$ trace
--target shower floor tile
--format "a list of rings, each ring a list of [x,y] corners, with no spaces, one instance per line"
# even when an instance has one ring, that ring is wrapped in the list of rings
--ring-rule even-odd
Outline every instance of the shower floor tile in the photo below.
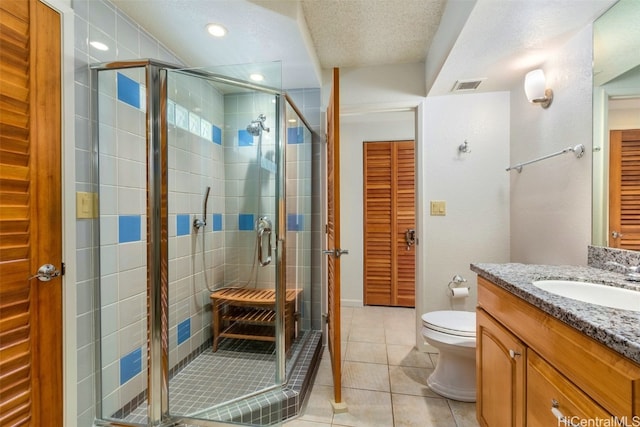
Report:
[[[190,416],[199,418],[213,407],[258,392],[275,384],[275,345],[272,343],[233,339],[221,339],[218,350],[215,354],[210,346],[169,380],[169,401],[170,413],[175,416]],[[129,415],[124,421],[143,424],[147,422],[147,405],[145,401]],[[293,342],[287,361],[287,369],[290,365],[289,360],[298,354],[306,339],[304,335]]]

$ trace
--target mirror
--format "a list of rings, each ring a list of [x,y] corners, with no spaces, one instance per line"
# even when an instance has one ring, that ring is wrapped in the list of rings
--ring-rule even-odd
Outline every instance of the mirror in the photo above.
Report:
[[[635,227],[640,237],[640,175],[634,178],[637,183],[638,193],[627,196],[628,191],[623,190],[623,196],[619,197],[620,166],[622,162],[617,161],[620,155],[610,149],[610,136],[612,131],[636,129],[640,129],[640,28],[637,24],[640,20],[640,3],[636,0],[620,0],[593,23],[593,149],[592,244],[596,246],[609,246],[627,249],[640,250],[640,239],[632,237]],[[625,224],[620,225],[619,214],[621,200]],[[636,213],[631,207],[634,199],[638,202]],[[610,209],[610,196],[612,200]]]

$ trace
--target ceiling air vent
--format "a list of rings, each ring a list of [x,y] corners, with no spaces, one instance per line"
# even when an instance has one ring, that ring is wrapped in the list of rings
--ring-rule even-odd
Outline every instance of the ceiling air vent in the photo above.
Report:
[[[462,91],[469,91],[476,90],[478,87],[486,78],[482,78],[478,79],[460,80],[456,81],[452,89],[453,92]]]

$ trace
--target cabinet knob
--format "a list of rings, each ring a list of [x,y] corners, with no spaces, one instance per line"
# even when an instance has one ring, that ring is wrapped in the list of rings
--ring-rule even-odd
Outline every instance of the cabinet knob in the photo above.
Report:
[[[574,423],[576,422],[572,421],[577,417],[567,417],[560,411],[559,406],[559,402],[555,399],[551,399],[551,410],[552,414],[556,417],[558,421],[558,425],[562,425],[570,427],[578,427],[583,424]]]
[[[514,359],[519,356],[521,356],[521,353],[516,351],[512,349],[509,349],[509,356],[513,359]]]

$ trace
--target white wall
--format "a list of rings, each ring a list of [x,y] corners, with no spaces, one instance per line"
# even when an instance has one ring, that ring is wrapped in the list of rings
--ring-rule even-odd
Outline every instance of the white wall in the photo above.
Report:
[[[342,300],[344,304],[361,305],[363,300],[362,209],[362,141],[410,138],[416,138],[418,186],[418,256],[416,303],[418,313],[453,307],[446,293],[448,283],[456,273],[466,278],[471,289],[471,296],[453,308],[473,311],[476,304],[475,277],[468,268],[471,262],[509,262],[509,176],[504,170],[509,161],[509,92],[424,98],[422,85],[400,76],[409,76],[421,68],[409,65],[394,74],[389,66],[377,73],[372,69],[341,71],[341,78],[341,204],[341,246],[350,250],[350,255],[342,258]],[[372,113],[379,105],[414,106],[419,113]],[[446,200],[448,214],[443,217],[429,217],[429,200]],[[472,152],[461,156],[457,148],[467,138]],[[363,116],[353,115],[357,110],[363,112]]]
[[[518,163],[552,153],[577,144],[583,144],[587,150],[580,160],[570,153],[525,167],[521,173],[511,171],[511,261],[525,263],[586,265],[587,247],[591,240],[591,176],[592,154],[592,83],[591,76],[592,56],[591,25],[578,33],[556,52],[552,54],[543,66],[547,80],[547,86],[554,90],[554,101],[547,110],[527,103],[521,83],[511,89],[511,163]]]
[[[423,106],[422,125],[424,134],[420,142],[418,164],[421,199],[419,203],[419,267],[417,303],[417,313],[446,309],[474,311],[477,300],[475,275],[469,269],[469,264],[476,262],[509,262],[509,178],[505,168],[509,160],[509,92],[495,92],[478,94],[456,95],[427,98]],[[451,300],[447,294],[447,285],[456,273],[466,278],[471,292],[470,297],[460,302]],[[446,216],[430,216],[429,204],[432,199],[446,201]],[[467,139],[471,153],[460,153],[457,148]]]
[[[363,306],[363,180],[363,141],[410,140],[415,139],[415,111],[398,113],[373,113],[341,121],[341,148],[341,192],[345,197],[341,197],[341,246],[349,250],[349,255],[341,258],[341,296],[343,305]]]

